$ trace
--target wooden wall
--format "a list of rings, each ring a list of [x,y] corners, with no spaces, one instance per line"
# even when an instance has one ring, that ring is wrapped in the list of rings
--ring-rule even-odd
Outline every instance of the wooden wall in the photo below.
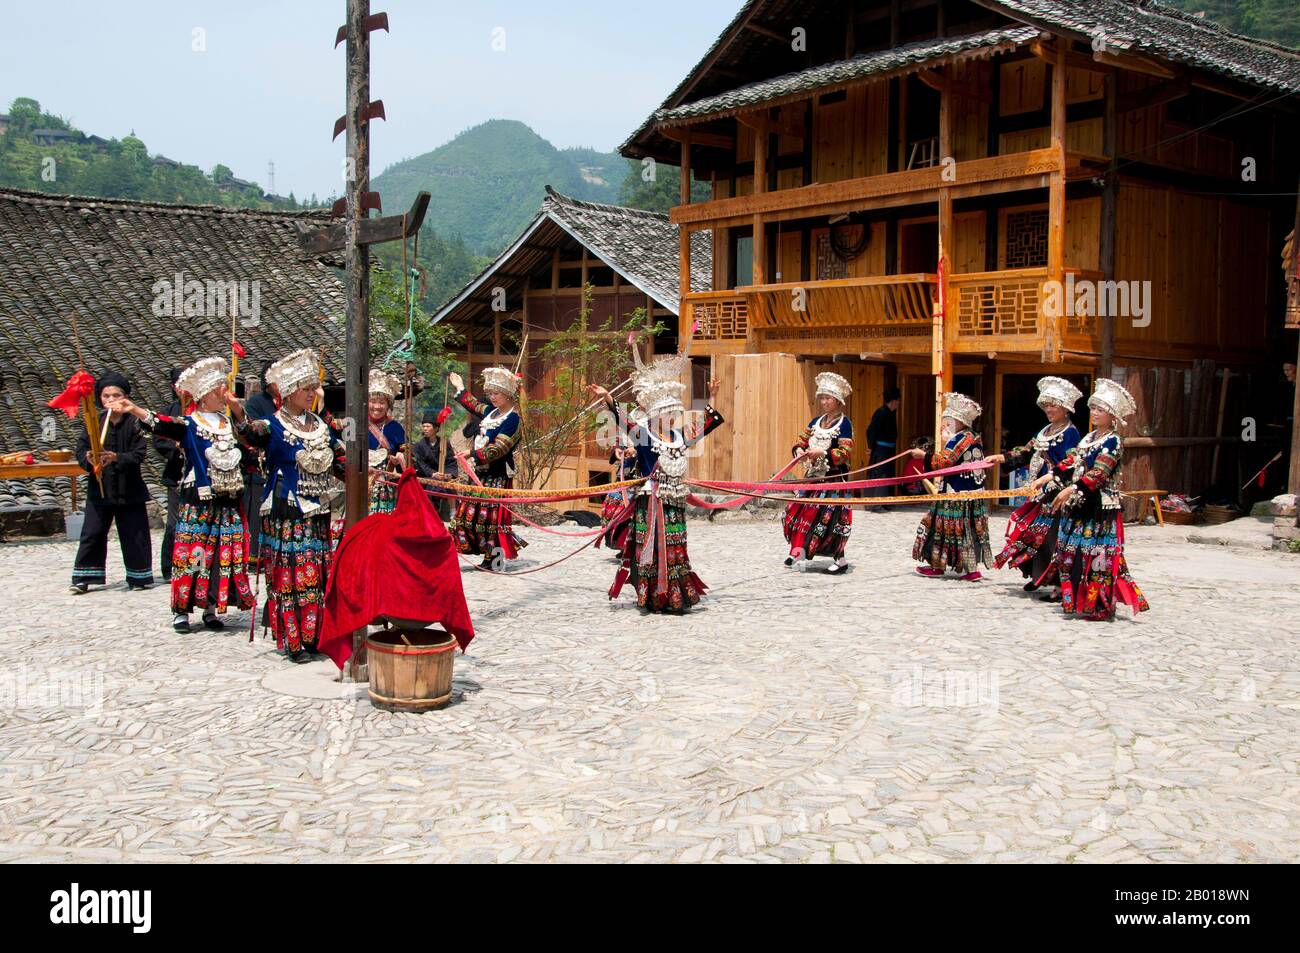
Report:
[[[847,409],[854,426],[855,444],[852,467],[866,465],[865,433],[872,414],[882,401],[886,368],[880,365],[818,363],[798,360],[790,354],[771,353],[763,354],[719,355],[713,358],[712,373],[723,384],[715,405],[728,422],[701,443],[699,456],[691,460],[691,474],[704,479],[765,480],[789,461],[791,447],[809,421],[818,413],[814,403],[816,373],[833,371],[847,377],[854,389]]]
[[[1169,358],[1172,348],[1222,348],[1240,352],[1263,351],[1267,341],[1266,293],[1277,267],[1271,255],[1270,217],[1265,209],[1242,205],[1224,197],[1198,195],[1125,178],[1121,183],[1117,214],[1116,279],[1151,282],[1150,326],[1134,328],[1132,319],[1120,318],[1115,321],[1116,351],[1121,354]]]
[[[885,81],[849,88],[843,101],[816,105],[813,116],[813,181],[828,182],[887,173],[888,169],[889,85]]]

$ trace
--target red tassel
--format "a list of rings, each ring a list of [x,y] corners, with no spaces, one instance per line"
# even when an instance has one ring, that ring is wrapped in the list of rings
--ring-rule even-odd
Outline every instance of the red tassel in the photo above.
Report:
[[[242,345],[237,341],[232,339],[232,351],[238,358],[242,358],[246,357],[246,351]]]
[[[437,426],[441,426],[451,415],[451,409],[448,407],[444,407],[439,412],[436,419]]]
[[[80,411],[82,399],[92,394],[94,390],[95,379],[87,372],[79,369],[69,380],[63,392],[46,403],[50,408],[61,410],[70,418],[75,418]]]

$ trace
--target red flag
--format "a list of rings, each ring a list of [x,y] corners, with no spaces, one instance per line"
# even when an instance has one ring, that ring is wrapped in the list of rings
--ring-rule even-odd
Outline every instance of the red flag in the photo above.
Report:
[[[387,616],[437,623],[456,638],[463,652],[475,635],[463,591],[455,543],[420,486],[414,469],[407,468],[399,481],[397,507],[389,514],[376,513],[364,518],[347,531],[333,558],[319,643],[321,651],[330,656],[341,669],[352,653],[352,632]]]
[[[445,406],[445,407],[441,409],[437,416],[436,421],[437,426],[441,426],[448,418],[451,414],[451,409]]]
[[[93,377],[87,371],[79,370],[69,380],[63,392],[48,402],[47,406],[64,411],[69,418],[75,418],[80,411],[82,399],[86,396],[93,394],[95,382]]]

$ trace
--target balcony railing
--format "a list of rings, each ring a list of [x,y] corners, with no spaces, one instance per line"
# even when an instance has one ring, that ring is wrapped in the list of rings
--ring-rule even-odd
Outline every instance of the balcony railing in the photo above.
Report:
[[[1048,290],[1044,287],[1048,277],[1047,268],[1026,268],[1000,271],[952,275],[948,281],[948,298],[957,315],[959,341],[986,341],[991,338],[1016,339],[1040,338],[1044,335],[1046,318],[1043,309],[1048,300]],[[1078,306],[1077,296],[1068,303],[1067,287],[1063,285],[1055,302],[1063,308],[1059,330],[1076,334],[1090,334],[1094,331],[1095,317],[1086,304]],[[1074,275],[1075,281],[1100,279],[1101,273],[1068,267],[1065,273]]]

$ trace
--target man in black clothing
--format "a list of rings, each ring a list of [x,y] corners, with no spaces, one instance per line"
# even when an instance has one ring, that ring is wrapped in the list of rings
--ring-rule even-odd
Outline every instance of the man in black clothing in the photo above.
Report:
[[[171,580],[175,530],[180,497],[179,484],[185,469],[184,451],[176,441],[156,436],[153,441],[154,448],[164,461],[160,480],[167,490],[167,505],[165,526],[160,555],[161,576],[164,581]],[[175,399],[161,411],[166,416],[178,418],[184,414],[176,384],[182,369],[173,367],[168,374]]]
[[[415,443],[413,453],[413,464],[419,476],[426,478],[433,478],[440,467],[438,463],[441,447],[443,460],[442,471],[453,480],[458,472],[450,440],[443,441],[438,435],[438,416],[433,412],[426,412],[423,418],[422,429],[423,436]],[[445,521],[451,518],[450,500],[444,497],[437,499],[436,506],[440,516]]]
[[[261,506],[265,490],[265,476],[259,453],[256,457],[259,465],[253,466],[253,454],[246,454],[248,465],[245,470],[246,483],[243,495],[243,501],[246,524],[249,536],[250,558],[260,559]],[[249,418],[265,420],[274,417],[277,411],[279,395],[276,385],[267,381],[267,372],[274,362],[266,361],[262,365],[261,378],[262,389],[244,402],[245,413]]]
[[[874,465],[896,454],[897,436],[897,411],[900,403],[901,393],[897,387],[889,387],[884,394],[884,404],[874,412],[867,430],[867,439],[869,451],[869,465]],[[889,487],[871,487],[866,492],[866,496],[885,496],[894,495],[894,490]],[[873,479],[892,476],[894,474],[884,467],[868,472],[867,477]]]
[[[275,385],[268,382],[266,375],[269,368],[275,362],[267,361],[263,364],[261,376],[262,389],[247,399],[244,404],[244,411],[251,419],[269,419],[275,415],[278,406],[277,401],[278,393]]]
[[[146,505],[150,497],[141,473],[141,466],[147,454],[147,443],[136,417],[106,412],[109,418],[102,446],[100,480],[93,477],[94,463],[90,454],[90,436],[84,427],[76,449],[76,458],[81,467],[93,475],[88,481],[85,516],[72,576],[71,592],[83,595],[92,584],[106,584],[106,560],[108,533],[116,521],[129,589],[150,589],[154,584],[149,524]],[[96,401],[102,408],[106,400],[110,407],[117,399],[130,394],[130,383],[120,374],[111,371],[100,374],[95,383]]]

